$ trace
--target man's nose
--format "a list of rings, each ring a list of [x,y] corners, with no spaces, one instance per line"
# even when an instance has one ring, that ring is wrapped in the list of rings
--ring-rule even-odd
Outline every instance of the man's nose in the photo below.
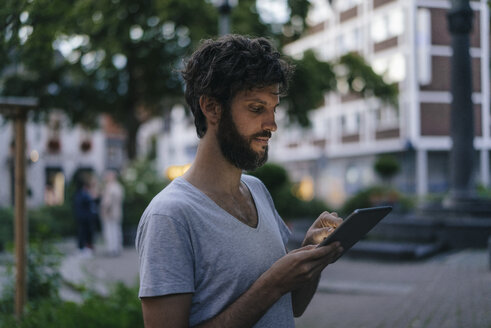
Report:
[[[273,112],[274,113],[268,114],[268,115],[263,123],[263,129],[271,132],[275,132],[277,130],[277,126],[275,120],[275,113]]]

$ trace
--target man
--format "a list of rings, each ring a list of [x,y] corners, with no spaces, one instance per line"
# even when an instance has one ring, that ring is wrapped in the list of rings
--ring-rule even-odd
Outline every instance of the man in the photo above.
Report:
[[[214,41],[205,41],[186,63],[183,74],[186,85],[186,99],[194,115],[197,132],[200,140],[195,160],[184,176],[176,179],[153,199],[143,215],[138,228],[136,243],[140,259],[140,295],[146,327],[294,327],[294,315],[301,315],[315,292],[321,271],[341,254],[342,249],[338,243],[316,249],[317,244],[330,233],[328,224],[339,224],[341,220],[325,211],[315,222],[306,235],[302,248],[286,253],[286,244],[290,233],[276,211],[270,195],[262,183],[254,177],[242,174],[242,170],[252,170],[267,162],[268,140],[276,129],[275,112],[279,102],[279,96],[285,89],[292,69],[267,40],[230,35]]]
[[[122,250],[122,226],[121,228],[123,210],[122,210],[124,195],[124,191],[122,186],[117,180],[116,172],[112,171],[107,171],[105,175],[105,184],[101,199],[100,213],[101,213],[102,228],[107,254],[110,256],[119,256]]]

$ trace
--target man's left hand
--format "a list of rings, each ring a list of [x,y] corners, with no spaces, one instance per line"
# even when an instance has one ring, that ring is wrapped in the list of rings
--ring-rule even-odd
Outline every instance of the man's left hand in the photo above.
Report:
[[[313,245],[317,245],[334,231],[343,221],[343,220],[337,216],[339,215],[335,212],[330,213],[326,211],[320,215],[312,225],[307,232],[303,242],[301,246]]]

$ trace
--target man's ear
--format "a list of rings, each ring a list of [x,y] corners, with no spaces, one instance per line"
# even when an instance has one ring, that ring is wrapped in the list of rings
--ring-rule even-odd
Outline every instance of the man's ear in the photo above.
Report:
[[[206,118],[208,123],[212,125],[218,124],[219,121],[221,116],[221,105],[217,102],[215,98],[207,96],[208,95],[201,95],[199,101],[200,107],[203,114]]]

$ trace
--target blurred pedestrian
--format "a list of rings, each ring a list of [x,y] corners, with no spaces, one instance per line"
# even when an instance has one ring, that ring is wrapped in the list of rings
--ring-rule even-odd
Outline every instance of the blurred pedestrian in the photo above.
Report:
[[[93,197],[90,192],[90,183],[88,179],[83,176],[77,183],[77,189],[74,196],[73,204],[74,216],[77,222],[78,247],[82,255],[89,257],[93,256],[94,244],[93,246],[95,218],[97,214],[96,205]]]
[[[102,194],[100,206],[100,216],[102,223],[102,228],[105,246],[108,255],[117,256],[122,252],[122,216],[123,212],[122,207],[124,196],[124,192],[123,188],[117,179],[117,174],[113,171],[108,171],[105,175],[105,185]]]

